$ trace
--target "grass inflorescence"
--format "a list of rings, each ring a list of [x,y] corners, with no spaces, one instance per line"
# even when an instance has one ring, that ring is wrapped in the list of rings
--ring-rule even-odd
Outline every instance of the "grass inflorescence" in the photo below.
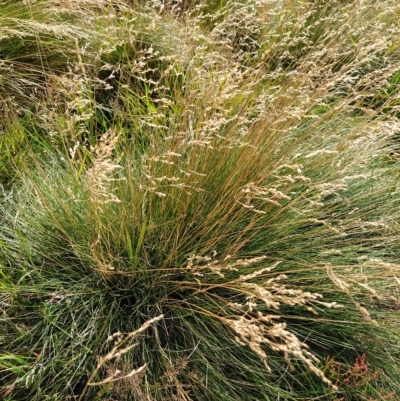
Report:
[[[75,2],[42,0],[0,3],[0,89],[2,121],[0,139],[0,395],[5,400],[130,400],[141,401],[376,400],[395,399],[400,394],[399,303],[400,276],[399,91],[399,7],[396,1],[318,1],[284,2],[267,0],[229,1],[127,1],[80,0]]]

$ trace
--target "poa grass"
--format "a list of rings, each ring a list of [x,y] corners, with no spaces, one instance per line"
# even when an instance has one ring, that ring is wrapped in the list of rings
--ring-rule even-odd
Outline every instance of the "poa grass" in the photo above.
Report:
[[[0,330],[0,385],[4,400],[315,400],[394,400],[400,393],[398,305],[399,287],[399,165],[397,157],[399,64],[395,18],[400,12],[394,1],[366,2],[355,8],[351,2],[283,4],[265,1],[190,4],[167,5],[161,2],[127,4],[83,2],[76,11],[94,13],[85,29],[98,39],[86,49],[90,58],[72,42],[68,45],[74,62],[70,71],[55,71],[46,77],[44,101],[38,97],[31,112],[8,111],[2,142],[4,156],[0,202],[0,271],[2,324]],[[83,29],[73,18],[70,26]]]

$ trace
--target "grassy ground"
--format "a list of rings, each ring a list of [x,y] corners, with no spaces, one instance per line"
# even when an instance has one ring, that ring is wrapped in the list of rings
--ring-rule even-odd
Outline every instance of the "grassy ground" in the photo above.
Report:
[[[399,158],[400,8],[396,1],[177,1],[65,0],[5,1],[0,1],[0,395],[6,401],[38,400],[242,401],[360,401],[397,400],[400,395],[399,299],[400,277],[400,169]]]

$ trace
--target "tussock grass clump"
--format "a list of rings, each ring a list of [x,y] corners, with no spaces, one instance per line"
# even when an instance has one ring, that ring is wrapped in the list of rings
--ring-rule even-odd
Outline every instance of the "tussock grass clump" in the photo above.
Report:
[[[279,400],[370,400],[395,399],[400,394],[399,345],[399,270],[400,166],[394,157],[398,128],[396,72],[400,67],[396,44],[399,28],[393,22],[400,9],[390,0],[382,3],[366,2],[356,8],[349,2],[306,2],[289,5],[267,1],[201,5],[187,2],[177,11],[158,2],[116,9],[88,8],[99,16],[86,28],[108,32],[107,45],[89,65],[78,52],[74,69],[55,78],[37,112],[29,115],[42,130],[19,164],[13,184],[0,193],[0,270],[2,323],[0,330],[0,385],[4,400]],[[14,139],[15,125],[8,124],[7,133]],[[384,92],[386,97],[381,103],[372,100]],[[98,77],[99,71],[108,71],[111,75]],[[104,92],[96,93],[100,79]]]

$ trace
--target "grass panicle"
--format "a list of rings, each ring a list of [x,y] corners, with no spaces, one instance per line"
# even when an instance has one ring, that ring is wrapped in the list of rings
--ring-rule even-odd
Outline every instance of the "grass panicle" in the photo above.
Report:
[[[396,399],[400,394],[399,341],[400,237],[399,90],[399,6],[396,1],[320,1],[282,2],[266,0],[230,1],[60,1],[0,3],[0,89],[2,120],[0,145],[0,395],[5,401],[80,400],[176,401],[375,400]]]

